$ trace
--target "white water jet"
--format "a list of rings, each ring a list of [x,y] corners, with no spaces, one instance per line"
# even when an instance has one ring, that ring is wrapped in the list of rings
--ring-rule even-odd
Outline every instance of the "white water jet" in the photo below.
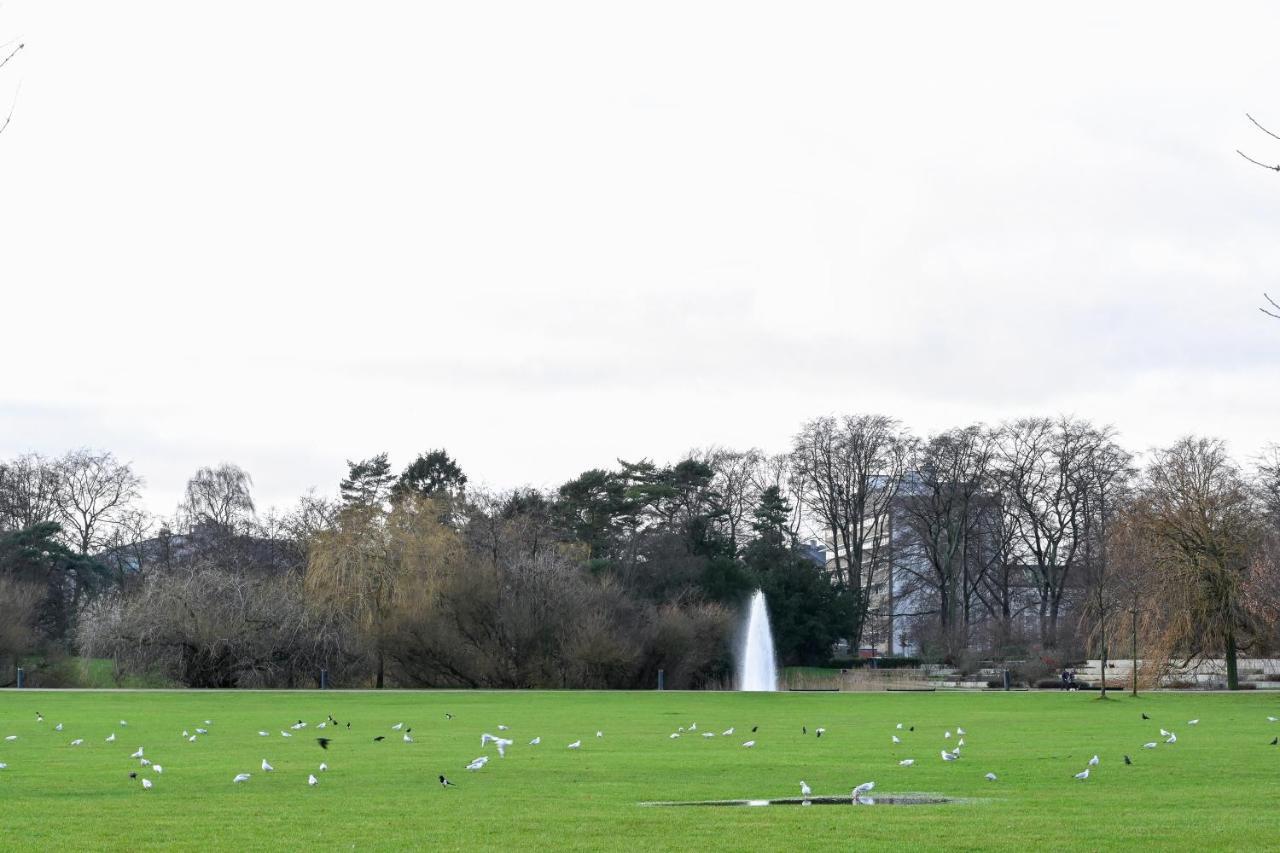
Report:
[[[744,635],[738,658],[738,689],[742,691],[773,692],[777,690],[777,669],[773,641],[764,594],[758,589],[753,595],[748,613]]]

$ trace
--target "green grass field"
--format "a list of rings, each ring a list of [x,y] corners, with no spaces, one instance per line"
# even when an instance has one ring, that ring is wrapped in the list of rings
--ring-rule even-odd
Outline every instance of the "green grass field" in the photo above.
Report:
[[[1092,694],[803,694],[527,692],[9,692],[0,693],[0,736],[19,736],[0,743],[0,847],[7,849],[264,849],[751,849],[1228,849],[1280,848],[1280,748],[1268,744],[1280,731],[1280,695],[1172,693],[1099,701]],[[934,792],[970,801],[937,806],[773,806],[761,808],[653,807],[642,801],[794,797],[803,778],[817,794],[847,794],[855,784],[875,780],[877,792]],[[966,728],[962,760],[942,762],[943,730]],[[502,760],[479,737],[501,724],[516,743]],[[1177,733],[1178,743],[1144,751],[1162,726]],[[139,747],[165,770],[158,776],[128,756]],[[1095,752],[1102,761],[1085,783],[1072,778]],[[179,736],[209,719],[209,733],[190,743]],[[468,773],[463,766],[482,753],[494,756],[483,770]],[[353,728],[314,730],[329,713]],[[311,725],[286,739],[279,733],[301,717]],[[403,720],[416,742],[406,743],[390,727]],[[148,792],[126,775],[132,770],[155,781]],[[696,722],[700,732],[670,740],[669,733]],[[435,777],[445,772],[459,787],[442,791]],[[326,752],[314,740],[325,733],[335,740]],[[241,771],[253,774],[245,785],[231,783]],[[315,771],[320,785],[309,789],[305,779]],[[733,726],[735,735],[702,738]],[[275,772],[259,770],[265,757]]]

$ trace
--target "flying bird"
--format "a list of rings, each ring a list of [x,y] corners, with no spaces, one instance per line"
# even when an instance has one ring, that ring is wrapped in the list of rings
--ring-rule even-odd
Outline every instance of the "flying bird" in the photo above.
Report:
[[[965,743],[964,738],[960,738],[957,744],[957,749],[964,746]]]
[[[988,772],[985,776],[986,780],[993,782],[997,781],[998,778],[996,774],[992,772]]]
[[[247,773],[240,773],[235,776],[233,780],[234,783],[241,783],[245,782],[249,780],[251,774]]]
[[[807,797],[811,795],[811,790],[809,785],[805,781],[801,780],[800,785],[801,797]]]
[[[690,726],[688,730],[691,732],[697,731],[697,726],[696,722],[690,724]]]
[[[331,741],[329,738],[324,737],[320,737],[315,739],[322,749],[327,750]]]
[[[1087,767],[1086,769],[1080,772],[1081,773],[1074,774],[1074,778],[1083,781],[1088,779],[1090,771]]]
[[[576,749],[580,748],[581,744],[581,740],[576,740],[568,745],[567,749]]]
[[[308,779],[308,786],[314,786],[318,784],[318,778],[313,774],[309,774]]]
[[[263,759],[261,763],[261,769],[266,772],[269,772],[274,770],[273,766],[269,764],[267,760]]]
[[[915,763],[915,759],[904,759],[898,762],[899,766],[910,767]]]
[[[1100,762],[1099,756],[1095,754],[1089,761],[1088,764],[1090,766],[1097,766]]]

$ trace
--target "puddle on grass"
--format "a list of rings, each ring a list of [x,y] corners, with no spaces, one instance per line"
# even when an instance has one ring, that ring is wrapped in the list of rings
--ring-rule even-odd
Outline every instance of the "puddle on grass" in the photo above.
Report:
[[[806,798],[750,799],[693,801],[679,802],[648,802],[641,805],[658,806],[743,806],[750,807],[773,806],[819,806],[823,805],[864,806],[905,806],[936,805],[961,802],[961,799],[929,794],[895,794],[872,797],[863,797],[813,796]]]

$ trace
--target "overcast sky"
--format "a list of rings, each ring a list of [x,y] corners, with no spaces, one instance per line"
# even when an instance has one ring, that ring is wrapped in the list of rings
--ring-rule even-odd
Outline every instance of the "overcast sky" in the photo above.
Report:
[[[974,421],[1066,412],[1114,424],[1137,451],[1192,432],[1224,436],[1241,458],[1280,438],[1280,324],[1259,314],[1263,290],[1280,291],[1280,177],[1242,161],[1235,149],[1280,162],[1280,145],[1248,124],[1246,110],[1280,130],[1275,63],[1277,4],[1025,4],[465,3],[63,2],[2,0],[0,43],[22,38],[28,46],[0,74],[0,112],[18,95],[12,123],[0,139],[0,456],[93,445],[135,462],[153,510],[170,513],[187,476],[201,465],[234,460],[253,474],[259,505],[287,504],[308,487],[333,490],[347,460],[388,450],[399,467],[420,450],[445,446],[477,483],[550,486],[619,457],[668,460],[708,443],[782,451],[802,420],[824,413],[889,412],[921,433]]]

